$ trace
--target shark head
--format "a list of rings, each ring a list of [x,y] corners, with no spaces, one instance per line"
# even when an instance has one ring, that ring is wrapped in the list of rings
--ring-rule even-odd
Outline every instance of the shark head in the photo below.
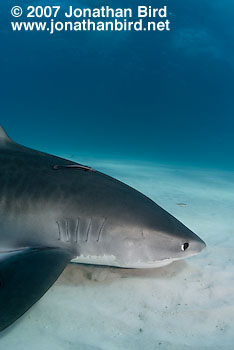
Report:
[[[146,196],[134,189],[119,181],[101,173],[95,171],[91,168],[86,168],[86,172],[82,172],[82,178],[89,177],[89,198],[81,194],[85,187],[80,188],[79,194],[83,199],[83,206],[86,206],[85,213],[85,217],[93,218],[93,221],[86,220],[86,228],[87,234],[83,240],[86,244],[81,243],[80,248],[82,259],[76,261],[91,263],[96,263],[128,268],[150,268],[164,266],[174,261],[182,259],[198,254],[204,249],[205,245],[204,241],[178,220]],[[88,239],[88,235],[96,235],[97,239]],[[76,199],[74,196],[74,203],[69,207],[76,208]],[[97,218],[105,218],[99,220],[99,225]],[[79,212],[78,206],[75,212]]]
[[[188,228],[174,217],[155,203],[143,195],[133,189],[129,189],[130,192],[133,191],[131,200],[126,194],[121,202],[123,209],[120,213],[116,204],[116,215],[110,216],[105,229],[110,232],[112,238],[115,242],[117,261],[119,262],[118,266],[133,268],[150,268],[163,266],[169,264],[174,261],[190,257],[200,253],[206,246],[205,242]]]

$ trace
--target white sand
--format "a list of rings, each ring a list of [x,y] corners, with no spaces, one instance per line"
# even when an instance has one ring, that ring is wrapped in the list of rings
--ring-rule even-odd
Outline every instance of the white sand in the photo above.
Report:
[[[72,264],[68,266],[58,281],[35,306],[11,327],[0,334],[0,349],[9,350],[65,350],[69,349],[90,350],[152,350],[156,349],[167,350],[190,350],[197,349],[222,350],[234,348],[234,173],[225,172],[146,165],[113,164],[107,161],[91,164],[142,191],[183,222],[206,241],[208,247],[204,252],[185,261],[178,261],[166,267],[150,270],[128,270]],[[187,204],[182,206],[177,203]]]

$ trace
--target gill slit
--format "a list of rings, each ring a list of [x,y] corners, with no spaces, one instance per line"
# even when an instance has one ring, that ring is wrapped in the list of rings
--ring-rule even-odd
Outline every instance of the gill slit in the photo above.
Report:
[[[106,216],[104,219],[101,227],[98,234],[97,241],[98,243],[100,240],[101,234],[103,230],[106,220]]]
[[[69,226],[68,219],[65,219],[66,227],[66,232],[67,242],[69,242],[70,241],[69,236],[69,229],[68,224]]]
[[[61,240],[61,235],[60,226],[58,221],[56,221],[58,228],[58,240]]]
[[[91,217],[87,231],[85,242],[88,242],[89,234],[92,222],[92,218]]]
[[[78,216],[77,221],[75,235],[75,242],[77,243],[79,240],[79,229],[80,219]]]

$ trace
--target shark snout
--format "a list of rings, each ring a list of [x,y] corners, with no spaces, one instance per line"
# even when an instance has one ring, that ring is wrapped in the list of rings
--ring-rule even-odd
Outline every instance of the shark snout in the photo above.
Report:
[[[194,244],[194,249],[195,249],[197,253],[199,253],[206,247],[206,243],[201,239],[197,240]]]

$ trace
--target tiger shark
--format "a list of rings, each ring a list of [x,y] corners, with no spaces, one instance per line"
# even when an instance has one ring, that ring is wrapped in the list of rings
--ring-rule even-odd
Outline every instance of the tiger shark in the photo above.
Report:
[[[166,265],[174,261],[197,254],[205,247],[205,243],[198,236],[150,199],[136,190],[125,184],[90,167],[31,149],[20,145],[10,139],[2,127],[0,127],[0,157],[1,161],[0,182],[0,331],[9,326],[32,306],[47,291],[60,275],[68,263],[72,262],[114,266],[125,268],[152,268]]]

